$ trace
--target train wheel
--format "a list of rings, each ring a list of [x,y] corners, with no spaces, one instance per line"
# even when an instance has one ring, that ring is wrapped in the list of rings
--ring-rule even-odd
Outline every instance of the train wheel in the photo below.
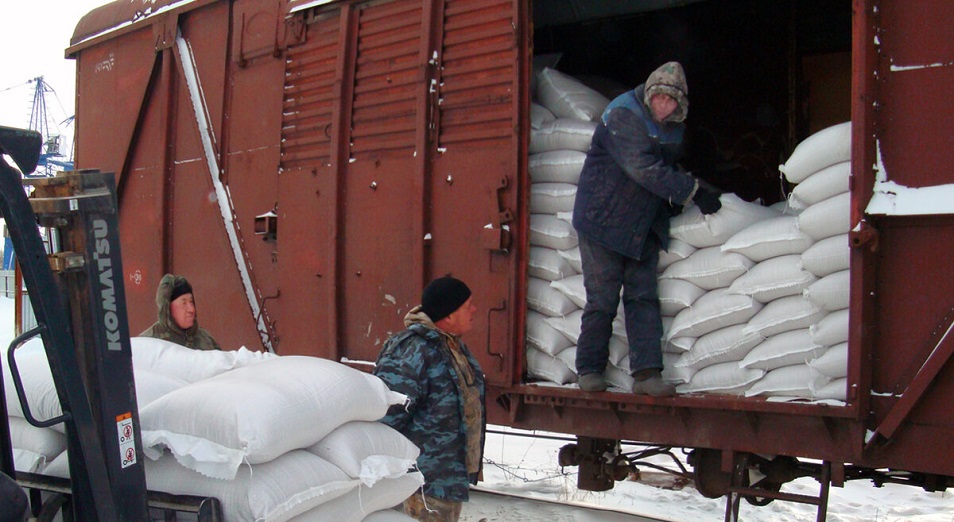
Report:
[[[719,498],[728,494],[733,474],[721,470],[722,451],[713,449],[701,448],[692,450],[687,461],[693,466],[693,478],[696,489],[704,496],[708,498]]]
[[[780,491],[782,483],[770,481],[766,479],[763,479],[750,487],[776,493]],[[775,499],[773,498],[761,497],[749,495],[744,497],[747,502],[752,505],[762,507],[771,503]]]

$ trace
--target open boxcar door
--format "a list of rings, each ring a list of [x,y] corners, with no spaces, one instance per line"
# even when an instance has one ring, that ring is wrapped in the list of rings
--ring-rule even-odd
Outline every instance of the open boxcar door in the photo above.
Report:
[[[465,339],[492,383],[508,385],[512,378],[513,350],[520,328],[515,310],[522,306],[524,230],[516,224],[521,209],[521,172],[527,167],[518,133],[523,106],[528,106],[520,50],[526,48],[517,18],[526,7],[510,0],[448,1],[399,0],[361,3],[340,2],[297,11],[292,1],[291,14],[301,21],[302,43],[288,48],[278,217],[279,285],[283,292],[275,301],[286,324],[278,326],[283,345],[295,352],[360,361],[374,361],[386,337],[403,328],[402,317],[417,303],[424,284],[448,272],[469,283],[480,311],[473,331]]]

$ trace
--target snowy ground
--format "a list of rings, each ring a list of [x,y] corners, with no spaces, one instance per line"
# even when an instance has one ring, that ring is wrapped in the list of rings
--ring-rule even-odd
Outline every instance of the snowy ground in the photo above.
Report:
[[[576,489],[576,468],[561,469],[557,462],[557,452],[567,441],[490,433],[485,452],[484,480],[479,488],[535,499],[553,500],[585,506],[600,506],[614,512],[596,513],[568,509],[548,510],[528,503],[496,501],[492,496],[481,496],[480,501],[465,505],[462,522],[494,521],[555,522],[627,521],[636,519],[623,513],[679,522],[717,522],[723,520],[725,507],[724,499],[707,499],[688,486],[680,490],[663,489],[632,481],[619,482],[612,491],[596,493]],[[828,515],[829,522],[954,522],[954,492],[928,493],[916,488],[889,484],[879,489],[867,481],[854,481],[841,488],[831,488]],[[815,520],[814,506],[776,501],[766,507],[758,508],[743,502],[739,518],[748,522],[798,522]],[[14,335],[14,301],[0,296],[0,342],[5,349]],[[811,479],[800,479],[785,486],[784,491],[809,495],[818,495],[818,483]],[[507,428],[491,427],[501,432]]]
[[[485,452],[484,481],[481,488],[535,498],[552,499],[588,505],[595,505],[623,512],[676,522],[718,522],[724,519],[725,499],[706,499],[690,485],[680,490],[663,489],[632,481],[619,482],[613,490],[606,492],[589,492],[576,489],[576,468],[565,468],[562,473],[557,461],[557,452],[567,441],[489,434]],[[881,488],[874,487],[870,481],[851,481],[843,488],[831,488],[827,521],[835,522],[954,522],[954,491],[930,493],[914,487],[888,484]],[[799,522],[816,520],[816,507],[808,505],[776,501],[765,507],[752,506],[743,501],[740,510],[740,519],[749,522]],[[802,478],[784,486],[784,492],[818,496],[819,484],[811,478]],[[516,514],[510,520],[550,522],[564,520],[529,512]],[[479,511],[482,517],[493,511],[465,507],[463,522],[477,522],[481,517],[466,518],[473,512]],[[509,519],[489,517],[488,521]],[[589,522],[586,518],[574,519]],[[507,428],[492,427],[503,431]],[[598,520],[610,520],[601,516]]]

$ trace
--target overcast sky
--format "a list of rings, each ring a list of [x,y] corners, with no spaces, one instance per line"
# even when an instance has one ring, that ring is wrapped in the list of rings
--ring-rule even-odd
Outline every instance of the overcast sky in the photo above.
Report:
[[[65,52],[77,23],[87,12],[111,0],[4,0],[0,20],[0,100],[0,126],[28,128],[35,84],[32,79],[41,76],[55,90],[56,96],[47,95],[47,111],[57,124],[74,113],[75,73],[75,62],[64,58]],[[63,129],[62,134],[72,134],[71,129]]]

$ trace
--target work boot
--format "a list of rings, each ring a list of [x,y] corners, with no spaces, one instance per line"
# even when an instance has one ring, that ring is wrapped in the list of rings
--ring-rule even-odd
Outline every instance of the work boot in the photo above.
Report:
[[[675,386],[666,382],[662,379],[660,371],[651,369],[652,370],[643,370],[635,373],[632,391],[635,394],[647,395],[655,397],[672,397],[676,394]]]
[[[590,392],[605,391],[607,386],[605,381],[600,373],[587,373],[579,377],[578,384],[581,390]]]

